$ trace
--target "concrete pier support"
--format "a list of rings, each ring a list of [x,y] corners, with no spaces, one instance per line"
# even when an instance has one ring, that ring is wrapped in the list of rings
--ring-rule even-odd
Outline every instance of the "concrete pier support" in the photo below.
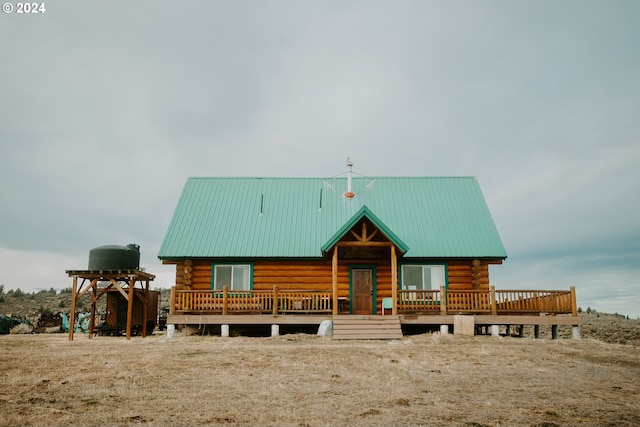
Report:
[[[467,315],[454,315],[454,328],[453,333],[456,335],[464,335],[473,336],[475,327],[474,317]]]
[[[221,337],[229,337],[229,326],[228,324],[225,324],[221,325]]]
[[[449,326],[447,325],[441,325],[440,328],[440,333],[443,335],[448,335],[449,331]]]
[[[278,324],[274,324],[272,325],[271,326],[271,337],[275,337],[279,336],[279,326]]]
[[[498,337],[499,335],[500,328],[499,325],[491,325],[491,336]]]
[[[580,331],[580,327],[578,326],[573,326],[572,329],[572,339],[577,339],[577,340],[581,339]]]

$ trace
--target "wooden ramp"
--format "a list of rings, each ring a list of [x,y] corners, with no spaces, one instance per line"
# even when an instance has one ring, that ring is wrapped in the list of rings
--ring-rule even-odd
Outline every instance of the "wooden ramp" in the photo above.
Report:
[[[403,336],[400,321],[398,316],[384,315],[386,316],[362,316],[354,315],[348,316],[333,316],[333,339],[341,340],[352,339],[402,339]]]

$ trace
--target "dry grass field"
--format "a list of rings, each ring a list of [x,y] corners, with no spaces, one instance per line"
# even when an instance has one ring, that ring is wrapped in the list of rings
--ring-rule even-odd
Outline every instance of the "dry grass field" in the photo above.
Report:
[[[80,334],[71,343],[64,334],[42,335],[0,335],[0,426],[447,426],[479,427],[484,426],[639,426],[640,422],[640,346],[609,343],[586,337],[582,341],[480,336],[472,337],[432,334],[407,336],[401,341],[337,341],[311,335],[294,334],[273,338],[177,336],[170,339],[163,335],[132,339],[100,337],[91,340]]]

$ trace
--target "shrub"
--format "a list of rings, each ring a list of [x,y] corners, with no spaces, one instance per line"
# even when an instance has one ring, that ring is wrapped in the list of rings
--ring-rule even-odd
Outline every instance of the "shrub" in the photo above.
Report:
[[[53,317],[53,312],[48,308],[46,308],[42,306],[40,306],[39,313],[41,316],[42,317]]]

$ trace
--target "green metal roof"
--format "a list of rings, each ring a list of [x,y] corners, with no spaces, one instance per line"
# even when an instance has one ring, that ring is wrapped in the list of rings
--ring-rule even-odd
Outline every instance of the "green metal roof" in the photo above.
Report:
[[[405,258],[445,258],[462,257],[505,259],[507,255],[476,179],[472,177],[396,177],[352,178],[352,189],[357,195],[350,199],[342,195],[347,189],[347,178],[188,178],[158,254],[159,259],[204,258],[318,257],[358,220],[365,215],[403,251]]]

